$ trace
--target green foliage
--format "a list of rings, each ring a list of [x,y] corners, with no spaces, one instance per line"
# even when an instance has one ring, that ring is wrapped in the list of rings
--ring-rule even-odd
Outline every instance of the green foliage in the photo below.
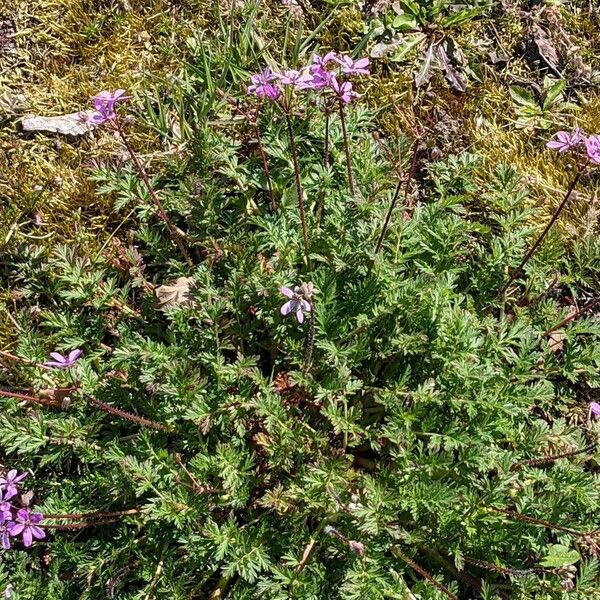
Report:
[[[2,277],[12,282],[19,336],[10,352],[22,360],[2,358],[3,390],[20,390],[33,400],[3,397],[0,442],[7,465],[32,470],[28,483],[49,523],[66,527],[48,531],[48,543],[5,554],[0,582],[13,584],[20,598],[84,599],[199,598],[424,598],[562,598],[576,566],[574,597],[591,598],[599,584],[593,532],[597,527],[598,477],[594,452],[575,453],[597,441],[597,426],[587,419],[587,406],[600,385],[600,328],[590,314],[563,327],[562,348],[552,347],[546,332],[564,319],[571,302],[596,294],[600,246],[587,238],[568,248],[551,235],[520,277],[520,290],[506,303],[497,293],[536,235],[525,184],[511,166],[500,165],[483,181],[477,155],[450,156],[432,164],[422,161],[393,215],[380,252],[374,251],[398,177],[372,133],[373,114],[359,106],[346,111],[358,197],[348,193],[341,123],[331,114],[329,166],[323,162],[325,121],[318,101],[308,99],[293,115],[310,237],[310,254],[305,258],[286,123],[276,106],[263,106],[258,122],[278,208],[272,210],[254,123],[215,89],[234,90],[243,107],[249,103],[238,87],[253,46],[216,56],[192,42],[195,63],[176,76],[173,91],[137,103],[139,112],[169,145],[175,138],[168,116],[175,110],[186,149],[169,155],[165,168],[153,173],[153,184],[195,259],[193,268],[184,264],[130,162],[116,161],[93,172],[98,192],[110,199],[124,224],[98,254],[78,245],[58,245],[48,254],[27,241],[2,263]],[[316,286],[311,315],[302,325],[280,313],[280,288],[308,282]],[[82,347],[85,355],[70,371],[38,368],[52,350],[66,351]],[[410,139],[386,140],[405,172],[411,163]]]

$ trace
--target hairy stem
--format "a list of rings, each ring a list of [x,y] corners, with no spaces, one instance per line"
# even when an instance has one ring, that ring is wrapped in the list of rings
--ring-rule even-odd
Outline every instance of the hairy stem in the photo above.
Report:
[[[312,364],[312,360],[314,348],[315,332],[315,326],[314,305],[311,304],[311,311],[309,321],[309,330],[308,334],[306,351],[305,355],[304,370],[303,368],[304,374],[307,374]]]
[[[554,224],[557,220],[566,206],[571,197],[571,195],[577,184],[583,172],[583,168],[580,168],[573,179],[569,186],[561,203],[548,223],[542,233],[524,257],[519,265],[513,272],[508,281],[503,287],[498,295],[503,296],[515,280],[522,272],[524,268],[537,250]]]
[[[302,187],[300,173],[298,157],[294,134],[288,107],[284,107],[284,113],[286,122],[294,172],[295,183],[297,199],[301,222],[304,249],[307,260],[309,255],[309,245],[308,232],[306,220],[306,214]]]
[[[75,520],[106,519],[118,517],[139,514],[141,510],[134,508],[132,509],[127,509],[118,511],[108,512],[76,513],[60,514],[44,514],[44,519],[62,519]]]
[[[400,179],[397,184],[395,192],[387,212],[382,229],[375,248],[375,254],[378,254],[381,249],[384,239],[390,224],[392,215],[395,209],[400,193],[402,186],[402,182]],[[404,191],[404,199],[406,202],[410,188],[410,184],[414,176],[416,170],[418,151],[418,140],[414,140],[412,147],[412,156],[409,170],[406,177]]]
[[[560,329],[573,320],[584,314],[588,312],[600,303],[600,297],[589,302],[586,306],[575,312],[571,314],[566,317],[556,325],[547,330],[544,334],[544,336],[548,336],[553,332]]]
[[[255,124],[255,129],[259,150],[268,187],[272,209],[275,211],[277,210],[277,205],[273,189],[269,165],[267,157],[262,140],[262,137],[260,129],[259,116],[260,112],[257,113]],[[260,111],[260,106],[258,110]]]
[[[167,227],[175,245],[177,246],[188,266],[193,266],[193,262],[186,249],[181,235],[166,212],[163,205],[150,180],[146,171],[124,132],[121,122],[117,119],[116,124],[116,129],[134,165],[136,172],[144,184],[161,218]]]
[[[452,600],[458,600],[458,598],[423,568],[401,551],[398,546],[393,546],[391,549],[392,554],[404,562],[445,595]]]
[[[557,460],[574,457],[580,454],[591,453],[595,451],[597,447],[597,443],[592,443],[581,449],[569,451],[535,459],[528,459],[517,462],[511,466],[511,471],[519,470],[520,468],[528,466],[540,466]]]
[[[351,159],[351,155],[348,135],[345,117],[344,105],[342,100],[338,99],[340,120],[342,129],[347,171],[349,189],[352,195],[355,196],[355,189],[353,173]]]
[[[324,141],[324,150],[323,161],[324,167],[326,170],[329,166],[329,141],[330,135],[329,131],[330,127],[330,112],[327,104],[324,109],[325,124]]]
[[[579,537],[586,537],[592,534],[590,532],[583,532],[575,530],[540,519],[528,516],[511,510],[492,507],[488,507],[491,511],[509,516],[518,520],[541,526],[573,535]]]
[[[123,410],[114,407],[96,399],[86,394],[85,396],[89,403],[95,406],[106,413],[118,416],[123,419],[128,420],[144,427],[166,432],[168,432],[169,428],[162,424],[133,414]]]

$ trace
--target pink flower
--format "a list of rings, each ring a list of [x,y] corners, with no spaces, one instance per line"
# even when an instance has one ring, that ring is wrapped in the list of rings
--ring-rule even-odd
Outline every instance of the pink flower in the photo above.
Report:
[[[27,473],[23,473],[19,475],[16,469],[12,469],[4,476],[0,478],[0,489],[2,492],[2,497],[4,501],[8,500],[18,494],[18,489],[17,484],[27,477]]]
[[[352,88],[352,84],[348,81],[340,84],[336,77],[333,77],[330,86],[333,91],[337,94],[339,98],[342,102],[346,104],[350,103],[354,99],[360,97],[360,94],[354,92]]]
[[[290,299],[282,305],[280,311],[282,315],[286,316],[295,311],[297,320],[300,324],[304,322],[304,312],[310,313],[312,309],[311,305],[303,296],[303,287],[296,286],[293,290],[288,287],[284,286],[279,289],[283,295]]]
[[[312,80],[311,87],[316,90],[323,89],[331,86],[331,83],[336,74],[322,67],[312,66],[311,69]]]
[[[596,164],[600,165],[600,135],[591,135],[584,141],[588,157],[590,161]]]
[[[313,56],[312,66],[319,68],[325,68],[329,64],[333,62],[339,62],[337,53],[333,51],[329,51],[325,56],[321,56],[317,54]]]
[[[46,535],[45,533],[37,524],[43,520],[43,515],[40,513],[31,513],[29,509],[25,508],[17,510],[16,522],[9,529],[10,535],[14,537],[22,534],[24,547],[31,547],[33,539],[44,539]]]
[[[280,91],[277,85],[273,83],[280,76],[272,71],[269,67],[266,67],[262,73],[256,74],[251,77],[251,84],[247,88],[246,94],[253,94],[261,98],[267,98],[271,100],[275,100],[278,98]]]
[[[92,103],[95,109],[94,113],[88,117],[89,122],[99,126],[107,121],[115,120],[117,116],[116,109],[116,103],[131,99],[131,96],[126,96],[124,89],[119,89],[114,92],[103,91],[92,98]]]
[[[600,417],[600,405],[598,402],[592,401],[589,406],[589,414],[590,418],[596,418]]]
[[[58,368],[62,369],[71,367],[77,362],[83,353],[83,350],[77,349],[70,352],[68,356],[64,356],[57,352],[51,352],[50,356],[55,360],[46,362],[43,364],[47,367],[54,368]]]
[[[550,141],[546,144],[548,148],[557,150],[558,152],[563,153],[576,148],[581,142],[585,140],[585,137],[582,130],[576,127],[571,134],[565,131],[561,131],[556,134],[556,139]]]
[[[342,55],[335,59],[341,66],[343,73],[347,75],[370,75],[370,72],[368,68],[369,62],[368,58],[357,59],[355,62],[350,56]]]
[[[297,70],[289,69],[279,76],[280,84],[296,87],[301,90],[304,89],[309,89],[313,88],[313,76],[305,72],[304,74]]]

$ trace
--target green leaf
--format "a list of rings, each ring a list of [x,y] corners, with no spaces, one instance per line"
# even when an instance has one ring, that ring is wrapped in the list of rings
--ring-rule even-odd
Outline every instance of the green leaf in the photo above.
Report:
[[[538,103],[536,99],[530,91],[520,86],[509,86],[509,92],[512,98],[519,104],[523,106],[538,107]]]
[[[482,14],[487,7],[479,7],[471,9],[459,11],[441,20],[440,25],[445,28],[451,27],[456,25],[464,23]]]
[[[394,53],[391,60],[395,62],[399,62],[403,60],[410,55],[412,51],[416,49],[423,41],[425,39],[425,35],[421,33],[417,33],[407,37],[398,48]]]
[[[413,16],[408,14],[400,14],[402,15],[397,15],[394,19],[391,26],[395,29],[401,29],[406,30],[416,28],[417,24]]]
[[[545,94],[545,98],[543,104],[544,111],[551,107],[556,100],[562,93],[566,86],[566,81],[562,80],[559,80],[551,86],[548,89]]]
[[[540,563],[543,567],[556,568],[566,565],[572,565],[576,563],[580,560],[580,556],[578,552],[560,544],[554,544],[548,547],[548,554]]]

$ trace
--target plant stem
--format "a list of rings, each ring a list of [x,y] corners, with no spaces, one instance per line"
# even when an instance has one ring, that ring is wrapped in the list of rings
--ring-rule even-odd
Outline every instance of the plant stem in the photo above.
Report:
[[[393,197],[388,210],[375,250],[376,255],[381,249],[385,236],[389,227],[392,215],[399,197],[400,192],[402,185],[402,180],[399,180]],[[416,170],[418,151],[418,140],[414,140],[412,147],[412,155],[410,167],[405,180],[404,199],[406,200],[410,188],[410,184],[414,176]]]
[[[422,567],[410,558],[403,552],[402,552],[398,546],[393,546],[391,549],[392,554],[407,564],[441,592],[452,600],[458,600],[458,598],[430,574]]]
[[[325,122],[324,143],[324,150],[323,161],[324,167],[326,170],[329,166],[329,139],[330,135],[329,131],[330,127],[330,112],[329,107],[325,104],[324,111]]]
[[[309,243],[303,192],[301,181],[297,149],[288,107],[283,107],[286,122],[291,152],[294,171],[295,183],[298,206],[300,215],[305,255],[307,260],[309,256]]]
[[[402,180],[399,179],[397,183],[396,188],[386,215],[382,229],[378,238],[377,243],[375,249],[375,254],[378,254],[381,249],[384,239],[386,233],[390,223],[391,217],[395,207],[402,188]]]
[[[64,514],[44,514],[44,519],[59,519],[78,520],[101,519],[105,519],[118,517],[138,514],[140,513],[140,509],[132,508],[134,509],[129,509],[111,512],[74,513]]]
[[[144,427],[166,432],[168,432],[169,428],[162,424],[133,414],[123,410],[114,407],[85,394],[85,396],[89,403],[95,406],[106,413],[118,416],[123,419],[128,420]]]
[[[596,298],[588,303],[588,304],[579,310],[571,314],[566,317],[556,325],[547,330],[543,335],[546,336],[550,335],[553,332],[563,327],[570,322],[593,308],[600,303],[600,298]]]
[[[255,122],[255,129],[259,150],[268,187],[273,212],[277,210],[277,205],[272,185],[269,166],[267,156],[263,146],[262,137],[260,129],[259,117],[260,113],[260,105],[259,107]]]
[[[188,266],[193,266],[193,262],[186,249],[181,235],[166,212],[161,201],[135,151],[131,145],[123,129],[121,122],[117,119],[116,124],[116,129],[134,165],[136,171],[138,175],[143,182],[161,218],[167,227],[172,238],[182,255]]]
[[[499,294],[501,296],[503,296],[510,286],[521,273],[528,262],[541,244],[552,227],[559,217],[566,206],[570,198],[572,193],[578,182],[583,172],[583,168],[580,168],[569,186],[565,195],[561,203],[542,233],[530,249],[526,254],[517,268],[510,277],[508,282],[504,285]]]
[[[304,374],[307,374],[312,364],[312,360],[314,348],[315,332],[315,325],[314,306],[315,305],[311,304],[311,310],[309,322],[309,328],[305,358],[304,368],[303,370]]]
[[[338,99],[340,120],[343,135],[344,147],[347,169],[348,179],[348,183],[351,194],[355,197],[355,188],[351,160],[351,156],[348,135],[346,124],[344,107],[342,99]]]

